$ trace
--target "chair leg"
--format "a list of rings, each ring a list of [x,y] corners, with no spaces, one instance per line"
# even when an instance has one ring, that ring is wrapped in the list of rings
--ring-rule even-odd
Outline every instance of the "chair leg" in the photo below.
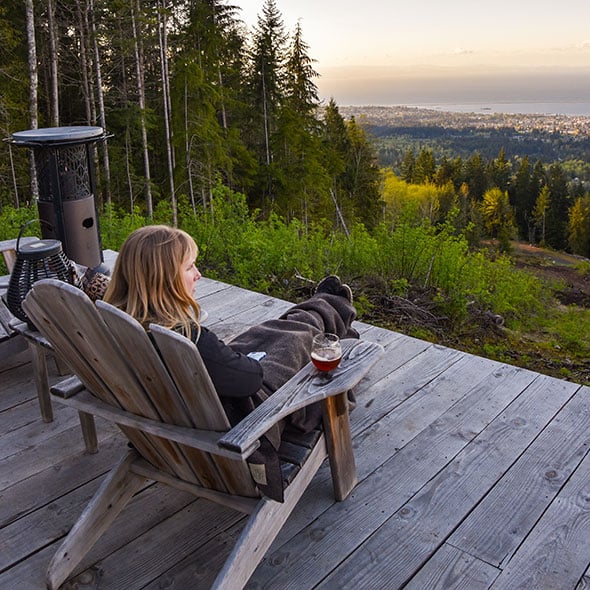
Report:
[[[336,501],[343,501],[353,489],[357,482],[357,476],[350,427],[347,392],[325,399],[323,409],[323,418],[326,435],[326,441],[334,489],[334,493]]]
[[[93,454],[98,452],[98,444],[96,428],[94,416],[85,412],[79,411],[79,418],[84,441],[88,453]]]
[[[130,472],[130,465],[139,457],[135,451],[130,451],[110,472],[67,536],[50,563],[46,576],[47,588],[51,590],[57,590],[87,553],[98,539],[106,530],[132,497],[142,486],[146,480]]]
[[[58,375],[63,376],[67,375],[72,374],[72,371],[66,362],[54,352],[54,360],[56,368]]]
[[[322,436],[318,442],[295,479],[285,491],[283,504],[263,497],[250,517],[233,550],[216,579],[212,587],[216,590],[239,590],[245,585],[279,532],[326,457],[325,440]]]
[[[49,422],[53,421],[53,414],[49,388],[46,356],[45,351],[41,346],[29,341],[28,343],[30,351],[38,398],[42,418],[44,422]]]

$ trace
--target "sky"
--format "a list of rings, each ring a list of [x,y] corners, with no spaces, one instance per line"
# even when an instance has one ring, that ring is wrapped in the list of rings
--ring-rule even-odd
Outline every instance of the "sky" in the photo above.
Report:
[[[322,98],[334,97],[339,104],[403,104],[465,100],[590,100],[590,0],[496,0],[487,3],[470,0],[433,0],[429,2],[410,0],[275,0],[287,30],[292,33],[298,21],[320,77],[316,82]],[[228,3],[241,7],[241,18],[250,28],[255,24],[264,4],[264,0],[234,0]]]

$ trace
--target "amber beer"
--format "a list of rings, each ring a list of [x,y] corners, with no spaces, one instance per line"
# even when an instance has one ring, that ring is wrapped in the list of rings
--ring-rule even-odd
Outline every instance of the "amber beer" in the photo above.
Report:
[[[341,350],[340,341],[337,335],[326,333],[314,336],[311,353],[311,359],[315,367],[320,371],[328,372],[336,368],[340,362],[342,354]]]
[[[321,371],[330,371],[337,367],[341,359],[341,353],[331,348],[320,349],[322,348],[313,351],[311,355],[311,359],[316,368]]]

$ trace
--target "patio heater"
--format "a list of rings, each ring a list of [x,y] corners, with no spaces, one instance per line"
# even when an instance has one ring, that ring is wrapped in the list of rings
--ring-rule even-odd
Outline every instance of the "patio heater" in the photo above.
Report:
[[[13,145],[30,148],[33,153],[39,187],[38,211],[40,219],[46,223],[41,224],[42,238],[59,240],[67,257],[79,264],[91,268],[101,267],[103,260],[98,214],[95,198],[95,185],[93,155],[94,144],[105,140],[107,136],[102,127],[87,126],[61,127],[35,129],[13,133],[11,139]]]

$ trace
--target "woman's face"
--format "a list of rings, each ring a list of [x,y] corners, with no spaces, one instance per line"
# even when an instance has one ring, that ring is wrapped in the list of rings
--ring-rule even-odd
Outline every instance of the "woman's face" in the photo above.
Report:
[[[188,293],[192,296],[194,292],[197,281],[201,278],[201,274],[195,264],[195,259],[191,256],[184,261],[182,267],[181,272],[184,285]]]

